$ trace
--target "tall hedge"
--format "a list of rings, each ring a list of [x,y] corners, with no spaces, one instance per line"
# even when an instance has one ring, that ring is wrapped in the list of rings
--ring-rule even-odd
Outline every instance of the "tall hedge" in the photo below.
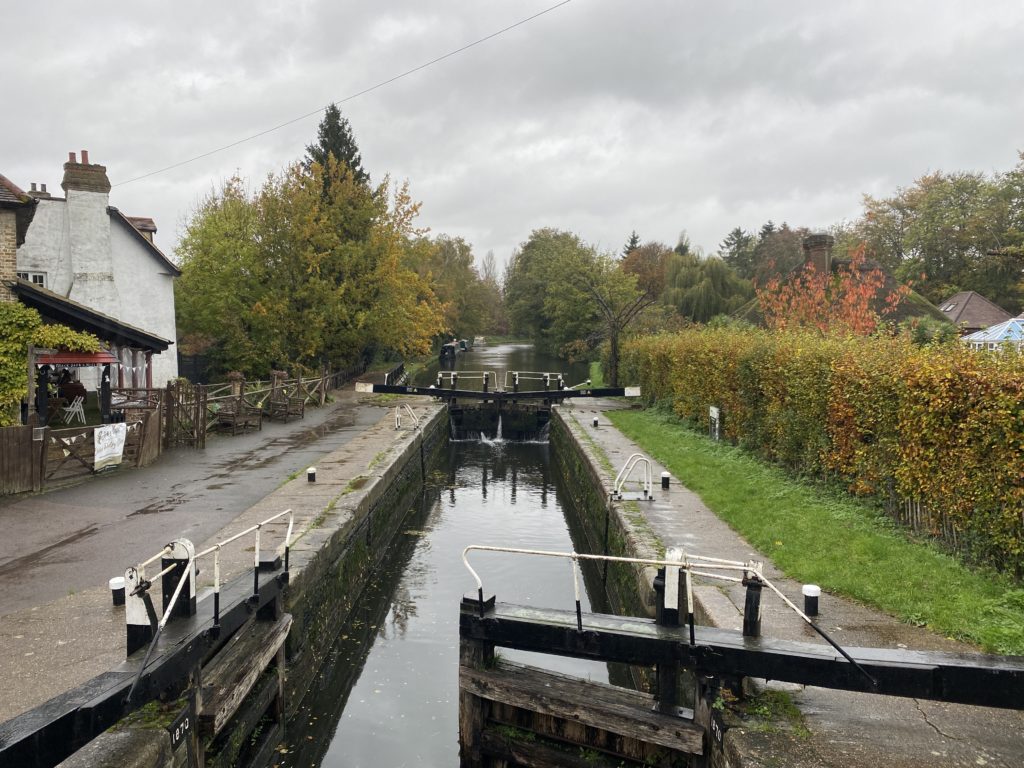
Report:
[[[1011,352],[978,352],[957,344],[921,348],[900,337],[830,337],[800,331],[781,333],[723,328],[690,330],[677,334],[635,338],[623,349],[623,380],[640,383],[647,401],[668,403],[678,416],[700,429],[707,429],[709,405],[722,408],[726,437],[799,474],[842,479],[852,493],[882,497],[896,517],[905,519],[904,509],[912,508],[915,527],[949,540],[958,550],[1020,575],[1024,568],[1024,355]]]

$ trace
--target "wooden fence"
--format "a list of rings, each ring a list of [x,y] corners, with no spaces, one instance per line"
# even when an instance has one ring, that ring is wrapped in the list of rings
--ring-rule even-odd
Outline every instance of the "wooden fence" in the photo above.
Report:
[[[202,393],[194,399],[202,401],[204,410],[201,416],[198,409],[189,424],[196,427],[194,435],[190,434],[186,439],[176,439],[173,430],[181,430],[181,424],[170,424],[166,438],[168,445],[190,444],[198,448],[205,446],[205,436],[200,438],[198,426],[201,422],[205,434],[215,431],[226,424],[221,414],[225,412],[236,414],[245,409],[261,410],[265,417],[272,417],[278,409],[272,407],[274,403],[284,403],[301,401],[304,405],[321,406],[325,403],[329,391],[339,388],[362,372],[365,366],[360,365],[334,372],[325,372],[320,376],[248,381],[240,378],[227,382],[205,385],[195,385],[194,390]],[[403,369],[403,364],[399,364],[398,369]],[[232,419],[232,428],[237,419]]]
[[[28,426],[0,427],[0,495],[4,495],[26,491],[38,491],[41,487],[41,478],[43,435],[46,430]]]
[[[363,371],[362,365],[320,376],[264,381],[241,381],[205,386],[178,380],[166,389],[120,388],[111,390],[111,409],[115,418],[123,417],[128,429],[121,466],[147,466],[158,458],[163,448],[183,445],[204,448],[207,433],[218,427],[217,413],[224,403],[240,396],[268,412],[272,398],[300,400],[307,405],[323,405],[330,390],[338,388]],[[15,426],[0,428],[0,495],[44,490],[47,486],[94,474],[94,426],[54,429],[47,427]]]
[[[9,494],[31,491],[37,491],[95,474],[95,432],[102,424],[72,428],[53,429],[48,427],[17,426],[0,429],[0,494]],[[120,464],[114,467],[138,467],[150,464],[161,454],[161,421],[159,411],[151,409],[140,412],[136,418],[126,422],[126,437]]]

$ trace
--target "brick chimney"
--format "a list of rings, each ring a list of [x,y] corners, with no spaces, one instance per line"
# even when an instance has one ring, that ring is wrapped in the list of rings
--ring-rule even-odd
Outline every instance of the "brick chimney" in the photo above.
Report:
[[[64,177],[61,185],[66,193],[72,190],[92,192],[108,194],[111,187],[106,171],[106,167],[98,164],[89,164],[88,150],[81,150],[81,162],[77,161],[75,152],[69,152],[69,159],[64,165]]]
[[[26,193],[31,197],[37,199],[52,199],[52,195],[47,190],[47,185],[44,183],[39,184],[37,190],[37,184],[32,181],[30,190]]]
[[[810,265],[826,274],[831,273],[832,261],[832,248],[835,242],[834,237],[826,233],[814,233],[805,237],[802,244],[804,252],[804,265]]]
[[[64,168],[62,186],[66,194],[66,215],[70,260],[71,282],[68,298],[112,316],[118,316],[121,310],[120,301],[114,280],[109,208],[109,193],[111,186],[104,166],[90,163],[87,150],[81,150],[81,163],[73,152],[69,152]]]

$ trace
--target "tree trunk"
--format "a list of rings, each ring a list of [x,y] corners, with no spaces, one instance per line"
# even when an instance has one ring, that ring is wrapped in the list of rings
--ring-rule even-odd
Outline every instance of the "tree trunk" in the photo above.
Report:
[[[617,331],[612,331],[609,335],[609,342],[610,348],[608,368],[606,379],[606,386],[613,387],[619,386],[618,382],[619,360],[619,335]]]

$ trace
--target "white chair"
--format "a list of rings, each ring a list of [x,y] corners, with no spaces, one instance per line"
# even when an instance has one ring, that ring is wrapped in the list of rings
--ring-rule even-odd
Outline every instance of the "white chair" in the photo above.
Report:
[[[81,396],[76,396],[70,404],[62,409],[64,423],[70,425],[73,420],[79,420],[83,426],[86,422],[84,411],[84,398]]]

